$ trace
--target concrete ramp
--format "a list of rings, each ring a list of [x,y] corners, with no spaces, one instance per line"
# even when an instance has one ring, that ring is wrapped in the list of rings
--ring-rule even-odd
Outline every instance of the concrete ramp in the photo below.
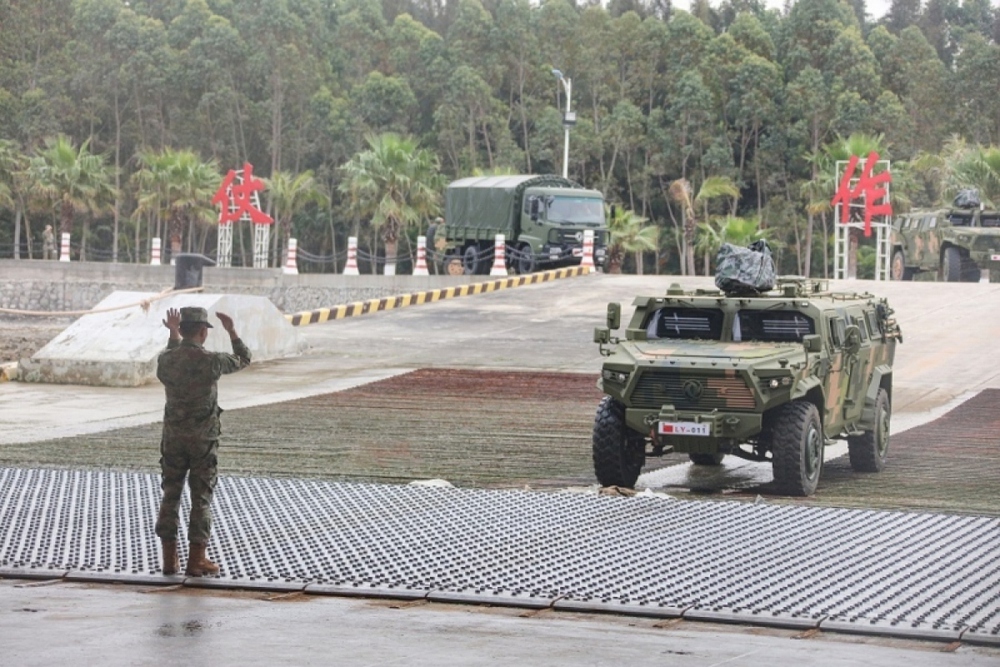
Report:
[[[140,304],[158,295],[144,292],[116,291],[95,306],[92,313],[82,316],[28,360],[21,360],[19,376],[22,381],[31,382],[104,386],[137,386],[155,381],[156,359],[165,346],[169,335],[162,323],[168,309],[192,306],[207,308],[213,325],[206,343],[208,350],[232,352],[230,341],[215,315],[218,310],[233,316],[237,331],[252,353],[254,362],[299,355],[306,347],[300,333],[267,298],[258,296],[218,294],[183,294],[153,301],[145,312]]]

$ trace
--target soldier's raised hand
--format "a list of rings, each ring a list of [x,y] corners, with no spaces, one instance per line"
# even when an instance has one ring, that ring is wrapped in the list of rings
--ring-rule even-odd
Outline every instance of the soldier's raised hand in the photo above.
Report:
[[[178,330],[181,320],[180,310],[176,308],[168,308],[165,319],[162,322],[164,326],[173,332]]]
[[[234,323],[231,317],[224,313],[217,311],[215,314],[222,324],[223,327],[227,332],[232,333],[234,330]]]

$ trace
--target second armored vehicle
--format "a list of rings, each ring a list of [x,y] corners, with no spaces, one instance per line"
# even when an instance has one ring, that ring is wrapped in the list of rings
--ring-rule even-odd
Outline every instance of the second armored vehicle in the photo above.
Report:
[[[917,274],[923,272],[936,272],[942,280],[950,282],[980,282],[982,270],[989,269],[991,282],[1000,282],[1000,211],[980,210],[978,206],[924,211],[915,211],[900,215],[894,219],[891,237],[892,248],[890,273],[893,280],[911,280]]]
[[[884,467],[888,450],[892,392],[892,367],[896,342],[903,339],[886,300],[868,294],[830,293],[821,283],[798,279],[779,279],[777,289],[754,296],[729,296],[715,289],[686,292],[674,284],[663,295],[637,296],[624,339],[612,338],[611,331],[620,327],[621,307],[616,302],[608,305],[607,328],[595,329],[595,340],[605,358],[598,386],[606,393],[597,411],[593,433],[593,461],[600,484],[633,487],[647,458],[673,452],[685,453],[697,465],[719,465],[726,455],[771,462],[776,489],[785,494],[803,496],[814,493],[822,471],[825,445],[838,438],[847,438],[852,469],[876,473]]]

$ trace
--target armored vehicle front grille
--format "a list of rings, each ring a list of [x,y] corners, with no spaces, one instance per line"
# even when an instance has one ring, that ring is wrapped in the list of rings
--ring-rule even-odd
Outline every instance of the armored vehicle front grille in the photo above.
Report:
[[[630,406],[636,408],[657,409],[666,404],[671,404],[682,410],[707,410],[718,409],[726,411],[748,411],[756,409],[756,401],[753,393],[741,376],[734,373],[723,375],[707,376],[675,371],[648,371],[640,376],[631,397]]]

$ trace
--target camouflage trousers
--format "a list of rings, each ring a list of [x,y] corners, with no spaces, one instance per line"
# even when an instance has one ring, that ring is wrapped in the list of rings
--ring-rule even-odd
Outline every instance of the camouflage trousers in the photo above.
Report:
[[[212,516],[210,506],[217,480],[217,460],[218,440],[185,442],[181,441],[168,441],[165,437],[161,442],[161,481],[162,497],[155,529],[156,534],[162,539],[175,541],[178,531],[178,520],[180,502],[186,478],[190,488],[191,506],[188,527],[188,538],[191,543],[207,544],[211,533]]]

